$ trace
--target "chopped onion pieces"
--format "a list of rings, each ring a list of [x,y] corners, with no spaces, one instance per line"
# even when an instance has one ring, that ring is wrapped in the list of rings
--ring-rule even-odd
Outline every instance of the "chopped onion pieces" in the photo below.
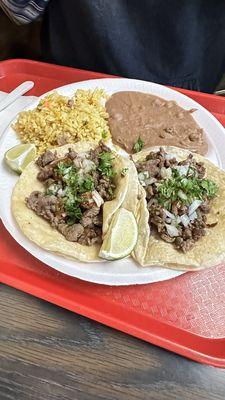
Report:
[[[165,224],[167,231],[168,235],[171,237],[175,237],[179,236],[179,232],[177,228],[173,225]]]

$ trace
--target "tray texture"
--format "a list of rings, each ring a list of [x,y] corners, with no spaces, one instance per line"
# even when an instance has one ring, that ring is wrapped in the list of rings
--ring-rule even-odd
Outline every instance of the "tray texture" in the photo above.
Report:
[[[188,273],[172,280],[146,285],[122,287],[114,287],[92,284],[62,274],[41,263],[19,246],[0,223],[0,281],[38,297],[147,341],[195,360],[216,366],[225,368],[225,265],[221,265],[209,270],[193,273]],[[31,61],[27,60],[10,60],[0,62],[0,90],[9,91],[25,80],[35,80],[35,87],[28,93],[38,96],[49,90],[69,83],[108,76],[103,74]],[[217,96],[177,89],[197,101],[215,115],[221,123],[225,126],[225,99]]]

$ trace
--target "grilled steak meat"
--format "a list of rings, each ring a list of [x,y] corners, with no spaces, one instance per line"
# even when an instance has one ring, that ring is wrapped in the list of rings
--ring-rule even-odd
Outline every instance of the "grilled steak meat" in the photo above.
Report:
[[[192,153],[184,160],[179,162],[173,155],[166,154],[162,147],[158,152],[150,152],[144,161],[136,163],[140,183],[145,188],[146,194],[147,206],[149,213],[149,223],[158,233],[163,240],[174,245],[178,249],[184,252],[188,251],[194,246],[196,241],[200,240],[206,233],[207,228],[214,225],[207,225],[207,215],[210,209],[210,201],[216,194],[218,189],[214,182],[206,178],[206,170],[203,164],[195,161]]]
[[[64,157],[57,157],[57,154],[47,150],[37,159],[36,164],[40,168],[36,178],[44,184],[44,192],[36,191],[32,192],[26,199],[26,205],[38,215],[48,221],[52,227],[56,228],[69,241],[75,242],[85,245],[90,245],[101,242],[102,210],[104,202],[113,199],[115,186],[113,182],[115,174],[112,162],[113,158],[110,149],[106,147],[104,143],[100,142],[96,148],[86,153],[77,153],[70,148]]]
[[[44,167],[48,164],[54,160],[55,160],[55,156],[54,153],[48,150],[47,150],[37,159],[36,164],[40,167]]]

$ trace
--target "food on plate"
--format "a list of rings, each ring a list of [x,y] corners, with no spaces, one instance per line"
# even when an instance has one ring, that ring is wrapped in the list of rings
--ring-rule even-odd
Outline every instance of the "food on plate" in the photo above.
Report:
[[[139,136],[133,147],[134,154],[135,153],[137,153],[141,151],[144,146],[144,143],[140,136]]]
[[[204,133],[193,118],[192,113],[196,110],[186,110],[181,107],[174,101],[169,101],[153,95],[134,91],[121,91],[113,94],[106,102],[106,110],[109,115],[109,125],[113,141],[123,148],[129,153],[134,153],[141,150],[140,144],[146,148],[157,145],[165,146],[163,145],[177,146],[204,155],[207,153],[208,148],[206,138]]]
[[[19,144],[10,149],[5,153],[4,158],[5,161],[8,166],[13,170],[19,174],[23,172],[23,171],[29,163],[35,159],[36,153],[36,148],[34,144]]]
[[[39,154],[50,147],[72,143],[83,140],[98,141],[102,139],[107,140],[110,136],[107,120],[108,116],[105,109],[104,104],[107,95],[103,89],[89,90],[78,89],[75,93],[73,97],[69,98],[61,95],[55,92],[42,98],[35,109],[27,111],[23,111],[19,114],[18,118],[13,127],[17,133],[20,139],[24,143],[35,143]]]
[[[66,257],[83,261],[115,260],[132,255],[141,266],[157,266],[185,270],[196,270],[217,264],[225,258],[225,212],[222,207],[225,197],[225,173],[202,156],[207,153],[208,147],[204,132],[198,125],[192,115],[195,110],[184,110],[174,101],[169,101],[150,94],[131,91],[116,92],[110,98],[103,89],[87,90],[78,89],[72,98],[62,96],[54,92],[43,98],[35,109],[20,113],[14,127],[23,143],[7,151],[4,159],[11,168],[22,174],[12,193],[12,212],[23,233],[40,247]],[[110,142],[111,137],[113,142],[133,154],[131,159],[111,150],[104,141]]]
[[[99,255],[103,258],[109,260],[113,260],[120,259],[126,257],[131,253],[135,246],[137,241],[138,234],[137,223],[134,214],[130,211],[124,208],[119,208],[116,212],[113,217],[110,226],[106,235],[105,236]]]
[[[139,263],[144,266],[160,265],[165,267],[186,270],[195,270],[205,268],[217,264],[225,258],[225,210],[224,206],[225,200],[225,172],[200,155],[175,147],[154,147],[144,150],[132,157],[137,168],[140,185],[140,200],[138,214],[139,237],[134,252],[134,256]]]
[[[97,259],[102,242],[109,228],[114,213],[121,207],[134,212],[137,205],[138,184],[133,184],[133,177],[136,172],[133,163],[113,152],[102,142],[98,144],[91,142],[80,142],[63,146],[52,150],[47,150],[25,169],[13,191],[12,198],[12,212],[23,233],[31,240],[43,248],[70,258],[74,258],[84,261],[92,261]],[[131,184],[134,196],[131,201],[127,191],[131,189]],[[130,183],[131,174],[132,178]]]

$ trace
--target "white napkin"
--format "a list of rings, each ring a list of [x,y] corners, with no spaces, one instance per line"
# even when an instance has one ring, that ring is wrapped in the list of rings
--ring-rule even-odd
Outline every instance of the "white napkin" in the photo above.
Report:
[[[35,96],[22,96],[19,98],[13,103],[8,107],[0,112],[0,136],[19,112],[23,110],[25,107],[30,105],[36,98]],[[0,91],[0,102],[7,94],[7,93]]]

